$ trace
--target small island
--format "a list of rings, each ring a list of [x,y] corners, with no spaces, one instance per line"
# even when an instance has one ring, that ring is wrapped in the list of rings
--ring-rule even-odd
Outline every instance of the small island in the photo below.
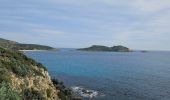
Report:
[[[104,46],[98,45],[93,45],[93,46],[86,48],[77,49],[77,50],[86,51],[103,51],[116,52],[131,52],[132,50],[126,47],[120,45],[111,47]]]

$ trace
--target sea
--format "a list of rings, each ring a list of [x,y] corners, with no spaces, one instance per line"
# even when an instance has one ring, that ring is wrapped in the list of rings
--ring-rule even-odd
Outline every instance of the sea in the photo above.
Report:
[[[73,49],[60,49],[57,51],[26,51],[25,54],[30,57],[46,66],[49,72],[52,77],[64,82],[64,83],[68,88],[72,89],[75,94],[81,96],[85,100],[170,100],[170,52],[166,51],[152,51],[142,52],[138,51],[132,52],[100,52],[80,51]]]

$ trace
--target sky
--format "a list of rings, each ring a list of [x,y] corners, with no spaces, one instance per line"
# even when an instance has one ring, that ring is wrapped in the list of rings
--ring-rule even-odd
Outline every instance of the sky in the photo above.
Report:
[[[77,48],[88,47],[92,45],[103,45],[108,46],[119,45],[123,45],[133,49],[148,50],[170,50],[170,45],[167,44],[170,43],[170,0],[0,0],[0,38],[8,39],[23,43],[27,43],[40,44],[47,45],[60,48]]]

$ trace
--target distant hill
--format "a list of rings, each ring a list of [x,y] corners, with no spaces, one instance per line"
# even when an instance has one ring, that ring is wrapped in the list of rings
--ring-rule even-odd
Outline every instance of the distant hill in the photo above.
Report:
[[[54,50],[54,48],[48,46],[33,44],[22,44],[17,42],[4,39],[0,38],[0,47],[7,48],[5,49],[18,50]]]
[[[104,46],[98,45],[93,45],[93,46],[86,48],[82,48],[77,50],[88,51],[103,51],[116,52],[130,52],[132,51],[128,48],[120,45],[111,47]]]

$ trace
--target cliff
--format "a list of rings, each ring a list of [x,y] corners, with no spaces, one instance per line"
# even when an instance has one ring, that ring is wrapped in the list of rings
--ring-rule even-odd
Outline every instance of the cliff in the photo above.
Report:
[[[82,48],[77,50],[88,51],[103,51],[116,52],[128,52],[132,51],[128,48],[120,45],[111,47],[103,46],[97,45],[93,45],[93,46],[86,48]]]
[[[58,83],[55,79],[52,83],[52,81],[47,71],[47,70],[42,64],[38,63],[19,52],[15,52],[1,48],[0,49],[0,100],[64,100],[68,99],[68,98],[71,93],[63,86],[63,84]]]

